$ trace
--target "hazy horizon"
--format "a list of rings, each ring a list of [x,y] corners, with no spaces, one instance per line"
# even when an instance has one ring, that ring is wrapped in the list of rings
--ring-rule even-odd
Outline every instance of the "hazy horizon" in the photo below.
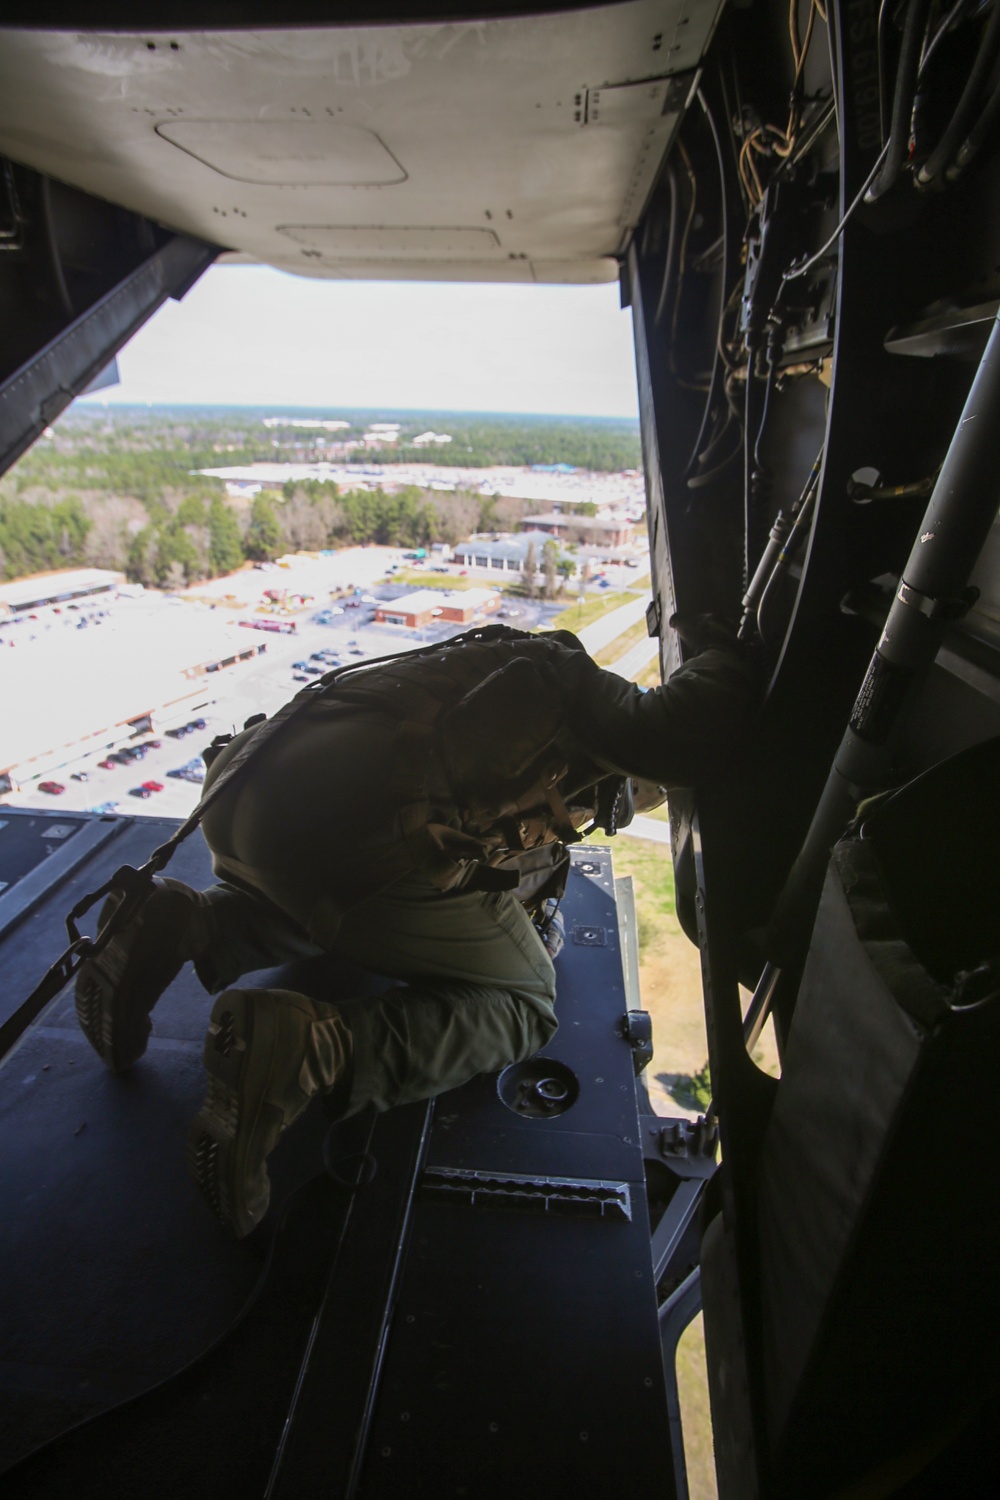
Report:
[[[543,411],[530,412],[497,409],[426,407],[333,404],[311,405],[300,403],[258,401],[248,402],[197,401],[189,402],[175,400],[147,401],[108,400],[104,391],[76,399],[73,406],[85,403],[87,409],[158,411],[192,411],[287,412],[320,417],[347,413],[360,416],[379,415],[394,415],[467,418],[474,417],[536,422],[609,423],[626,424],[639,430],[639,416]]]
[[[121,384],[81,398],[88,405],[167,405],[378,410],[622,419],[638,417],[631,314],[620,309],[617,284],[588,287],[416,282],[345,282],[296,277],[267,267],[219,266],[211,268],[180,302],[168,301],[119,354]]]

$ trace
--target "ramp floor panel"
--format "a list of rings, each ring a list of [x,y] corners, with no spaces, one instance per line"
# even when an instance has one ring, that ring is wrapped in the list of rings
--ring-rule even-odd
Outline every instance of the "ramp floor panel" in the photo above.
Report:
[[[211,1002],[188,966],[159,1002],[147,1055],[125,1076],[111,1076],[80,1035],[69,990],[57,997],[0,1067],[0,1193],[6,1230],[0,1240],[0,1471],[39,1447],[4,1480],[11,1500],[269,1495],[274,1500],[351,1496],[566,1494],[599,1500],[622,1474],[669,1497],[673,1487],[631,1047],[623,1034],[625,999],[609,852],[576,849],[564,908],[568,941],[557,964],[559,1031],[538,1059],[499,1077],[483,1076],[427,1105],[360,1115],[331,1129],[317,1105],[283,1138],[271,1161],[272,1212],[242,1245],[226,1239],[187,1176],[185,1134],[203,1096],[202,1043]],[[139,865],[172,824],[123,818],[77,867],[36,863],[20,883],[37,882],[0,939],[7,1015],[63,945],[63,911],[125,862]],[[387,982],[323,958],[251,979],[331,997],[377,991]],[[169,873],[198,886],[211,881],[208,852],[198,836],[182,847]]]

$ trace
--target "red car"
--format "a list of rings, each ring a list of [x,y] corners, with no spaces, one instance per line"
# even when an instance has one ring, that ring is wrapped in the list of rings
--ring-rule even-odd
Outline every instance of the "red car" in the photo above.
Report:
[[[143,788],[147,791],[152,793],[161,792],[164,788],[163,784],[155,780],[148,780],[142,784]]]
[[[65,786],[55,781],[47,780],[39,783],[39,790],[51,795],[62,795],[65,791]]]
[[[100,768],[108,770],[115,769],[119,763],[109,757],[97,762]]]

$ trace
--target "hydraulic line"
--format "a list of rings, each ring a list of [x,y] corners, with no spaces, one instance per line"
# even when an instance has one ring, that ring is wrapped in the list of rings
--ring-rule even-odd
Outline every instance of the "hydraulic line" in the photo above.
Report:
[[[931,0],[910,0],[906,15],[899,63],[896,76],[886,158],[882,170],[865,195],[865,202],[873,203],[886,194],[896,183],[907,157],[909,144],[911,108],[920,66],[922,46]]]
[[[964,89],[950,120],[937,146],[917,174],[916,180],[919,186],[928,186],[945,173],[963,146],[972,127],[991,73],[1000,49],[1000,0],[994,0],[993,9],[985,29],[981,44]]]
[[[749,640],[753,623],[759,619],[764,597],[770,589],[776,567],[780,559],[785,556],[785,567],[793,554],[788,546],[799,516],[817,487],[823,455],[822,448],[814,463],[801,494],[788,515],[780,511],[772,528],[767,546],[742,601],[743,614],[738,633],[739,640]]]
[[[818,488],[819,469],[817,464],[813,481],[800,506],[789,533],[777,556],[772,572],[765,585],[756,610],[757,633],[765,650],[769,645],[765,629],[765,622],[768,604],[774,594],[779,582],[784,575],[802,543],[811,520]]]
[[[959,150],[953,163],[947,169],[946,176],[949,181],[954,181],[966,170],[978,153],[984,141],[995,127],[1000,114],[1000,80],[999,78],[977,121]]]
[[[966,583],[993,525],[1000,503],[1000,474],[996,462],[996,432],[1000,417],[1000,319],[998,315],[919,529],[807,836],[788,878],[765,936],[765,952],[777,964],[796,969],[803,960],[830,852],[862,799],[880,786],[904,721],[932,666],[949,622],[962,617],[975,596]]]

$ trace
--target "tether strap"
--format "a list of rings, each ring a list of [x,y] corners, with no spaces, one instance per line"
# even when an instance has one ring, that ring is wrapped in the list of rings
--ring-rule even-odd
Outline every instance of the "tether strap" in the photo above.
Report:
[[[66,916],[69,944],[25,1001],[0,1026],[0,1061],[4,1058],[25,1030],[74,976],[84,962],[102,952],[112,937],[135,916],[153,889],[153,878],[166,867],[177,848],[197,829],[210,806],[242,775],[248,763],[308,707],[351,675],[360,675],[387,662],[421,658],[443,649],[475,641],[526,639],[531,633],[500,625],[490,625],[411,651],[395,653],[335,669],[301,691],[274,716],[260,724],[253,735],[240,748],[201,799],[197,807],[166,842],[156,848],[139,870],[127,865],[120,867],[102,887],[82,898]],[[110,919],[93,939],[79,932],[78,919],[101,899],[115,891],[124,897]]]

